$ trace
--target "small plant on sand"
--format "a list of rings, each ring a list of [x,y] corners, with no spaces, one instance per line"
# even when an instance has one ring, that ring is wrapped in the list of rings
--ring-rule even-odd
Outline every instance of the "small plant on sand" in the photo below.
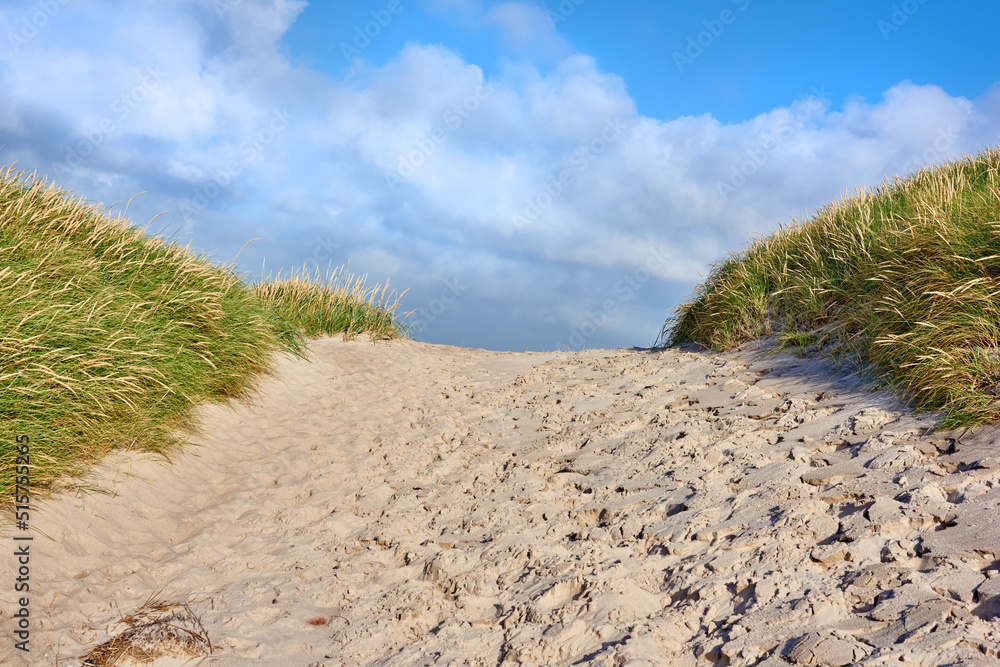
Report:
[[[124,664],[151,664],[164,657],[178,663],[204,657],[213,654],[213,647],[201,620],[192,609],[189,602],[165,600],[154,594],[138,609],[117,621],[116,626],[125,629],[80,657],[83,667],[113,667]]]
[[[911,398],[916,409],[944,411],[943,428],[1000,420],[1000,189],[1000,149],[989,149],[971,157],[922,170],[905,178],[896,178],[823,207],[813,219],[782,227],[770,236],[757,238],[742,252],[732,254],[715,267],[689,301],[680,305],[662,329],[658,344],[696,343],[718,350],[730,349],[750,339],[780,332],[785,344],[808,347],[809,332],[822,330],[824,353],[861,363],[879,383]]]

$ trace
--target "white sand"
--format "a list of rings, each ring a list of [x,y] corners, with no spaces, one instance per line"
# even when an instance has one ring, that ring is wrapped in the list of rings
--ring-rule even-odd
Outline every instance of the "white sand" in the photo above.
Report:
[[[36,505],[33,516],[31,660],[13,649],[13,530],[0,529],[1,664],[62,665],[126,629],[116,622],[158,592],[170,600],[189,600],[216,648],[211,658],[186,664],[338,667],[342,665],[914,665],[1000,665],[1000,508],[1000,445],[993,446],[993,428],[969,434],[922,435],[932,418],[916,419],[885,396],[850,390],[850,377],[786,354],[760,359],[751,350],[719,356],[677,351],[604,350],[543,354],[494,353],[401,341],[389,344],[326,339],[313,343],[310,361],[285,359],[251,405],[211,406],[200,410],[205,432],[169,466],[138,455],[115,455],[97,470],[93,483],[115,494],[64,493]],[[156,666],[185,664],[180,658],[162,658]]]

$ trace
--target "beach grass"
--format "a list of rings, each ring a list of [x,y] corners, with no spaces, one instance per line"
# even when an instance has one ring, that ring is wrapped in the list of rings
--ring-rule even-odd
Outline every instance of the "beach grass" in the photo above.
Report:
[[[307,337],[343,333],[349,336],[364,332],[385,340],[405,334],[394,312],[399,299],[384,286],[365,287],[365,280],[338,270],[324,277],[299,274],[250,284],[233,270],[161,237],[149,236],[121,216],[114,217],[48,182],[9,167],[0,172],[0,424],[0,499],[13,498],[16,436],[29,436],[32,487],[38,489],[82,471],[113,449],[134,449],[167,454],[180,442],[177,432],[194,427],[190,410],[198,403],[246,397],[257,379],[272,370],[276,352],[303,354]]]
[[[814,217],[783,226],[769,236],[752,239],[747,248],[715,264],[707,278],[665,323],[656,344],[671,346],[690,342],[721,351],[763,336],[777,335],[782,345],[847,361],[882,387],[897,391],[919,410],[942,410],[941,429],[990,423],[1000,419],[1000,161],[1000,149],[987,149],[973,156],[923,169],[904,178],[895,177],[868,191],[861,190],[821,208]]]

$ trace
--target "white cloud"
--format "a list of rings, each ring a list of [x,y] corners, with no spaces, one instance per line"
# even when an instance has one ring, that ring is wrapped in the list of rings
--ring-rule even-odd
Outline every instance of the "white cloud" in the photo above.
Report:
[[[505,46],[516,54],[523,55],[529,54],[545,58],[555,58],[569,55],[571,51],[570,46],[562,36],[557,33],[553,24],[546,12],[542,7],[524,2],[502,2],[489,9],[486,15],[487,22],[498,28]]]
[[[997,141],[1000,124],[1000,90],[989,91],[976,101],[952,97],[937,87],[900,82],[874,103],[856,99],[835,110],[820,90],[741,123],[725,124],[709,115],[656,120],[639,115],[623,81],[583,54],[568,54],[543,73],[529,60],[509,60],[493,78],[445,47],[410,43],[385,67],[366,66],[365,77],[341,81],[289,65],[276,42],[301,10],[302,3],[244,0],[219,16],[201,3],[82,3],[65,7],[67,22],[54,21],[15,55],[0,51],[0,157],[53,176],[94,201],[117,202],[148,189],[129,209],[140,224],[165,209],[167,230],[186,230],[197,246],[230,260],[249,237],[265,238],[245,249],[239,259],[256,274],[263,255],[273,269],[330,259],[378,279],[389,275],[397,288],[412,287],[408,307],[427,305],[455,275],[467,286],[454,310],[429,323],[426,335],[474,344],[542,348],[565,342],[569,330],[611,297],[621,306],[588,344],[650,344],[663,316],[715,259],[742,246],[749,233],[766,231],[853,188],[877,183],[884,175],[961,155]],[[563,47],[540,9],[523,3],[504,3],[489,12],[508,40]],[[647,265],[653,248],[669,259],[650,267],[651,279],[624,300],[615,286]],[[157,85],[140,90],[150,67],[165,72]],[[20,15],[9,11],[0,16],[0,35],[15,25]],[[93,26],[98,33],[79,41],[76,25]],[[113,105],[124,96],[133,103],[124,117]],[[89,135],[109,118],[113,129]]]

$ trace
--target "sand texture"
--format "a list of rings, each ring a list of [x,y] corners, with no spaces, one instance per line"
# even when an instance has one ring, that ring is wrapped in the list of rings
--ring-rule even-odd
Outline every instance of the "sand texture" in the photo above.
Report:
[[[1000,665],[1000,446],[993,442],[996,429],[928,434],[934,416],[916,418],[886,395],[860,391],[857,381],[821,362],[748,349],[720,355],[674,350],[597,350],[574,353],[498,353],[401,341],[389,344],[325,339],[313,343],[309,360],[282,358],[277,375],[261,384],[259,397],[243,404],[199,408],[204,432],[168,466],[147,456],[120,453],[99,466],[90,484],[112,493],[65,492],[35,504],[33,519],[31,660],[13,649],[12,528],[0,529],[1,664],[80,665],[75,657],[130,630],[120,621],[155,596],[189,604],[156,627],[131,628],[147,642],[169,647],[154,665],[274,665],[279,667],[569,665]],[[214,648],[210,657],[195,639],[198,620]]]

